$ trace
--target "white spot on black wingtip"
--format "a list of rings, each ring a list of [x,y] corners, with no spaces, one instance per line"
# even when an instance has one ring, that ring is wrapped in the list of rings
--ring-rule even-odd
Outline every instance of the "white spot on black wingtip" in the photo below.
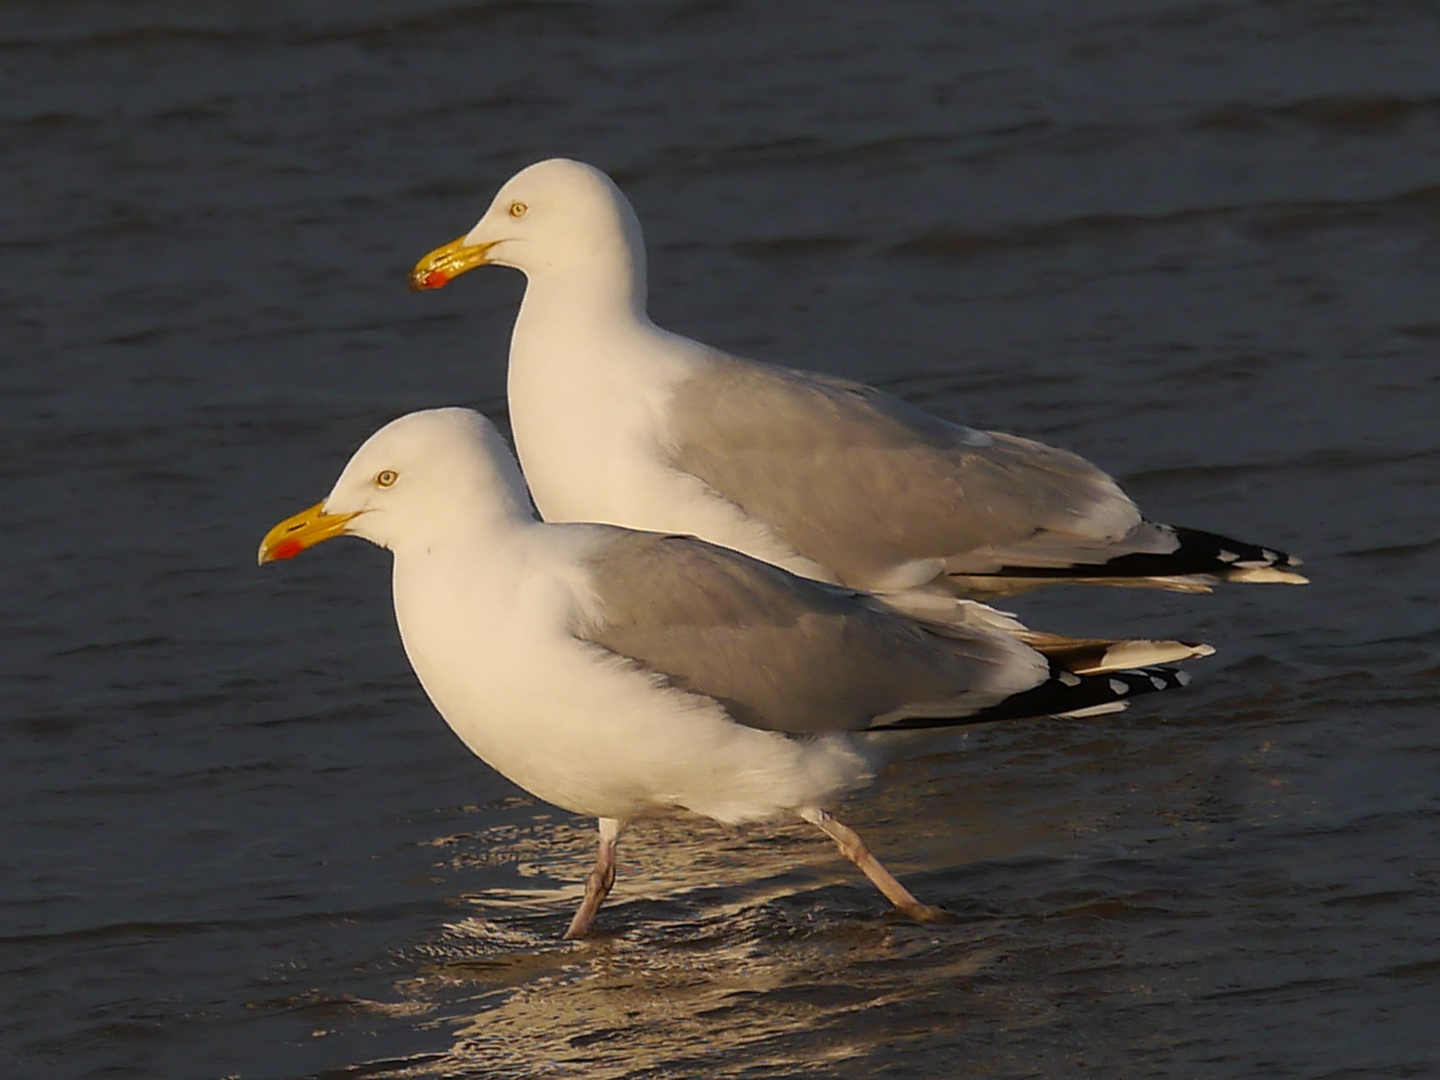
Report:
[[[1237,561],[1241,557],[1237,553],[1224,549],[1220,549],[1216,556],[1217,560],[1226,563],[1232,563]]]
[[[1068,671],[1060,671],[1057,676],[1057,680],[1062,684],[1068,687],[1072,687],[1080,685],[1082,681],[1080,677]]]
[[[1174,677],[1179,686],[1184,687],[1189,685],[1192,677],[1190,673],[1185,671],[1177,671]]]
[[[1165,679],[1157,675],[1153,675],[1149,677],[1151,685],[1157,690],[1164,690],[1169,685]]]
[[[1129,684],[1119,679],[1111,678],[1109,681],[1109,685],[1113,693],[1119,696],[1123,696],[1129,692],[1131,688]]]
[[[1268,549],[1262,549],[1262,557],[1269,562],[1268,563],[1273,564],[1279,561],[1280,557],[1277,553]]]

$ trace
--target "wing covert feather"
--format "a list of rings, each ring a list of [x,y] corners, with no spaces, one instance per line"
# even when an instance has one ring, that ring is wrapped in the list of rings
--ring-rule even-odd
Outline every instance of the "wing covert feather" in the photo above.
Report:
[[[834,569],[849,585],[876,587],[892,567],[920,559],[942,559],[950,572],[985,572],[1003,551],[1038,546],[1049,560],[1071,547],[1088,552],[1123,539],[1142,522],[1137,508],[1108,475],[1075,454],[1012,435],[984,432],[948,423],[864,384],[717,356],[676,390],[670,406],[672,461],[753,516],[770,523],[801,552]]]
[[[687,537],[615,530],[586,561],[600,616],[581,636],[666,678],[674,685],[715,698],[742,724],[794,734],[863,730],[877,717],[903,712],[964,715],[1044,680],[1048,668],[1042,657],[1006,634],[979,631],[959,637],[937,635],[846,590],[802,579],[744,555]]]

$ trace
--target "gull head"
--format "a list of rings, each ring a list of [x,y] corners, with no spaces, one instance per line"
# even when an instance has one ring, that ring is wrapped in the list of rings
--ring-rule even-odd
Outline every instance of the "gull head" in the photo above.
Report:
[[[264,538],[258,552],[258,563],[291,558],[317,543],[341,535],[355,535],[394,551],[414,543],[425,545],[447,535],[470,534],[510,521],[534,521],[534,513],[519,466],[491,421],[470,409],[445,408],[415,412],[398,418],[376,432],[355,452],[328,496],[318,504],[277,524]]]
[[[559,158],[539,162],[522,170],[505,183],[480,221],[464,236],[429,253],[417,263],[410,276],[411,290],[439,288],[476,266],[493,264],[519,269],[532,279],[553,272],[577,271],[603,278],[616,278],[643,287],[645,275],[644,243],[639,221],[628,199],[605,173],[585,163]]]

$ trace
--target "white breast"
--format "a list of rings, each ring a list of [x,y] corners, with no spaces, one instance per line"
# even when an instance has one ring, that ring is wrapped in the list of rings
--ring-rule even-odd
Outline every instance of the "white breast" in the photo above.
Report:
[[[737,725],[711,700],[663,686],[655,677],[570,634],[584,606],[583,581],[574,567],[556,572],[552,552],[533,552],[507,566],[488,561],[480,574],[439,556],[396,557],[395,606],[406,651],[429,697],[468,748],[505,776],[545,801],[587,815],[627,819],[685,808],[725,822],[771,818],[798,807],[822,805],[870,778],[871,766],[846,736],[804,741]],[[554,537],[535,535],[541,548]]]
[[[802,556],[767,525],[754,520],[695,476],[675,470],[669,458],[668,406],[676,385],[693,375],[705,361],[703,347],[650,325],[627,326],[604,335],[568,333],[566,320],[543,318],[543,301],[531,302],[532,289],[517,321],[510,362],[508,395],[516,447],[536,506],[549,522],[599,522],[652,531],[695,535],[812,578],[835,582],[832,571]]]

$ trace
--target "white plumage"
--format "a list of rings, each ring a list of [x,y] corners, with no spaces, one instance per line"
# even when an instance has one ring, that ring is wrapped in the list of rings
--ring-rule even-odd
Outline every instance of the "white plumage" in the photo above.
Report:
[[[474,266],[491,263],[520,269],[529,279],[512,337],[508,394],[516,447],[540,512],[549,521],[598,521],[645,529],[688,532],[811,577],[885,593],[907,611],[934,605],[935,596],[997,596],[1063,580],[1205,591],[1217,580],[1303,583],[1290,556],[1212,534],[1148,522],[1111,477],[1076,455],[1020,437],[951,425],[864,385],[739,359],[656,327],[647,316],[646,254],[640,224],[628,200],[603,172],[579,162],[556,159],[530,166],[507,182],[470,233],[423,258],[411,276],[413,288],[436,288]]]
[[[601,856],[570,934],[586,934],[613,878],[614,845],[628,820],[686,809],[728,823],[797,814],[823,827],[894,902],[919,918],[932,914],[876,863],[856,836],[826,813],[839,797],[869,782],[879,761],[911,740],[884,727],[923,727],[1108,706],[1124,697],[1181,683],[1169,668],[1121,673],[1091,656],[1088,675],[1074,676],[1025,642],[1019,625],[998,617],[929,630],[850,590],[817,583],[699,540],[586,524],[553,525],[537,522],[516,463],[490,422],[468,409],[440,409],[403,416],[376,433],[357,451],[324,502],[276,526],[261,545],[260,561],[289,557],[313,543],[348,532],[393,551],[395,612],[406,653],[429,697],[466,746],[497,770],[547,802],[601,819]],[[1205,655],[1209,648],[1157,643],[1169,655]]]

